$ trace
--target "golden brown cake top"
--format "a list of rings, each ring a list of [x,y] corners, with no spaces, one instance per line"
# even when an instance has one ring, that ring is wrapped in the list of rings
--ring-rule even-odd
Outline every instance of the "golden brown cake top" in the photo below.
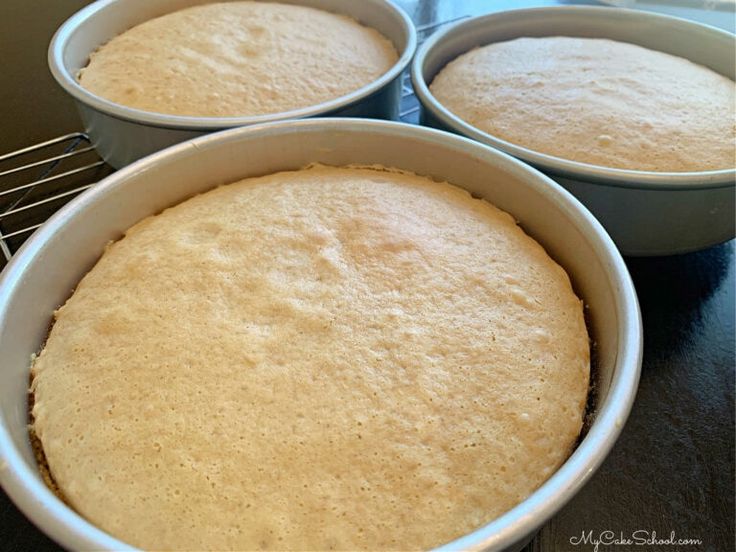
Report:
[[[56,482],[73,508],[112,535],[145,549],[277,549],[408,550],[437,546],[477,528],[516,505],[545,481],[569,455],[581,430],[589,377],[588,340],[580,302],[573,292],[567,274],[506,213],[456,187],[411,174],[383,170],[319,167],[249,179],[209,191],[137,224],[109,248],[58,313],[46,345],[34,365],[35,427]]]
[[[544,38],[523,38],[488,45],[463,54],[443,68],[429,87],[437,100],[458,117],[481,130],[514,144],[557,157],[607,167],[662,172],[685,172],[733,168],[736,164],[736,99],[733,81],[713,71],[684,59],[631,44],[602,39],[548,37]]]
[[[375,80],[388,71],[398,59],[394,45],[376,30],[361,25],[351,18],[304,6],[266,2],[238,1],[195,6],[147,21],[115,37],[91,55],[88,66],[80,71],[79,82],[85,89],[113,102],[146,111],[177,115],[221,117],[262,115],[304,108],[335,99],[357,90]]]

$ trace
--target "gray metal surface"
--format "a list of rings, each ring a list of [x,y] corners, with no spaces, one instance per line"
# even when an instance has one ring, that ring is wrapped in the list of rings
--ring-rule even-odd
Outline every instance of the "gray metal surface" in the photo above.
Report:
[[[505,151],[543,170],[572,192],[597,216],[623,253],[629,255],[665,255],[698,250],[727,240],[735,236],[736,173],[734,169],[686,173],[660,173],[607,168],[567,160],[544,154],[510,143],[467,124],[444,107],[430,93],[428,85],[441,68],[454,58],[474,47],[524,36],[552,36],[559,35],[606,38],[628,42],[687,58],[733,79],[736,71],[736,53],[733,34],[718,29],[672,17],[632,10],[583,6],[566,6],[509,11],[468,19],[433,35],[420,48],[412,64],[412,81],[417,96],[423,107],[422,122],[431,126],[451,130]]]
[[[315,116],[347,116],[398,119],[401,94],[401,73],[408,66],[416,47],[416,32],[410,19],[403,11],[388,0],[362,0],[358,2],[342,2],[338,0],[287,0],[292,3],[310,6],[350,16],[363,23],[376,29],[393,42],[400,56],[392,68],[378,79],[358,90],[334,100],[292,111],[259,116],[235,117],[197,117],[169,115],[142,111],[110,102],[85,90],[76,81],[77,72],[85,66],[91,52],[118,34],[135,25],[157,16],[194,5],[206,3],[212,0],[101,0],[82,9],[63,24],[54,36],[49,47],[48,60],[53,77],[76,101],[86,132],[103,159],[116,168],[171,145],[209,132],[263,122]]]
[[[208,136],[170,148],[122,169],[64,207],[31,237],[3,271],[0,281],[0,347],[3,351],[3,369],[0,373],[0,483],[24,513],[62,545],[72,548],[120,549],[121,544],[100,533],[57,499],[45,486],[38,475],[27,434],[27,390],[29,357],[42,346],[54,308],[65,301],[80,278],[93,265],[107,243],[142,218],[220,183],[280,170],[299,168],[315,161],[337,165],[354,163],[393,166],[452,182],[512,213],[530,235],[536,238],[569,273],[576,291],[586,302],[590,333],[596,347],[594,422],[570,459],[535,493],[516,508],[472,534],[450,544],[447,548],[506,550],[521,546],[585,484],[607,455],[625,423],[636,393],[642,353],[641,323],[635,291],[621,256],[598,222],[573,197],[542,174],[504,154],[468,140],[429,129],[389,122],[348,119],[313,119],[247,127]]]

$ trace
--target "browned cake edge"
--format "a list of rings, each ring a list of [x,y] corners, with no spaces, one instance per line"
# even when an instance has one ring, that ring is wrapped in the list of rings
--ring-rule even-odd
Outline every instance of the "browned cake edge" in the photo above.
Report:
[[[30,442],[37,465],[39,473],[46,486],[65,504],[71,508],[71,506],[56,483],[50,468],[48,464],[41,440],[37,436],[34,425],[33,408],[35,402],[35,398],[34,394],[31,390],[34,377],[32,373],[29,376],[28,405],[28,431]]]

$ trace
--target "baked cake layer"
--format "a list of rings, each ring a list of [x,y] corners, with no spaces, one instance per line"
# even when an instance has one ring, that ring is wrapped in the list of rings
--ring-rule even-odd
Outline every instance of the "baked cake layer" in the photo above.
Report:
[[[138,223],[108,248],[57,315],[46,345],[33,365],[34,427],[54,478],[67,501],[89,520],[122,540],[145,549],[405,550],[434,547],[471,531],[513,507],[540,486],[568,457],[580,433],[589,381],[589,347],[582,306],[562,268],[504,212],[452,185],[389,169],[316,167],[244,180],[215,189]]]

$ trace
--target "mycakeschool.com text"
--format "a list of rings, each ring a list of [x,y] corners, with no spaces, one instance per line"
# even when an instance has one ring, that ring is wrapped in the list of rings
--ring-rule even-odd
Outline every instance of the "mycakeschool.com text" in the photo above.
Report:
[[[569,540],[571,545],[581,547],[581,550],[590,550],[594,552],[600,552],[610,547],[631,547],[636,546],[647,547],[679,547],[688,546],[699,547],[702,543],[702,539],[678,536],[674,530],[667,534],[660,534],[653,530],[640,529],[629,533],[607,530],[596,532],[592,530],[582,531],[580,535],[574,535]]]

